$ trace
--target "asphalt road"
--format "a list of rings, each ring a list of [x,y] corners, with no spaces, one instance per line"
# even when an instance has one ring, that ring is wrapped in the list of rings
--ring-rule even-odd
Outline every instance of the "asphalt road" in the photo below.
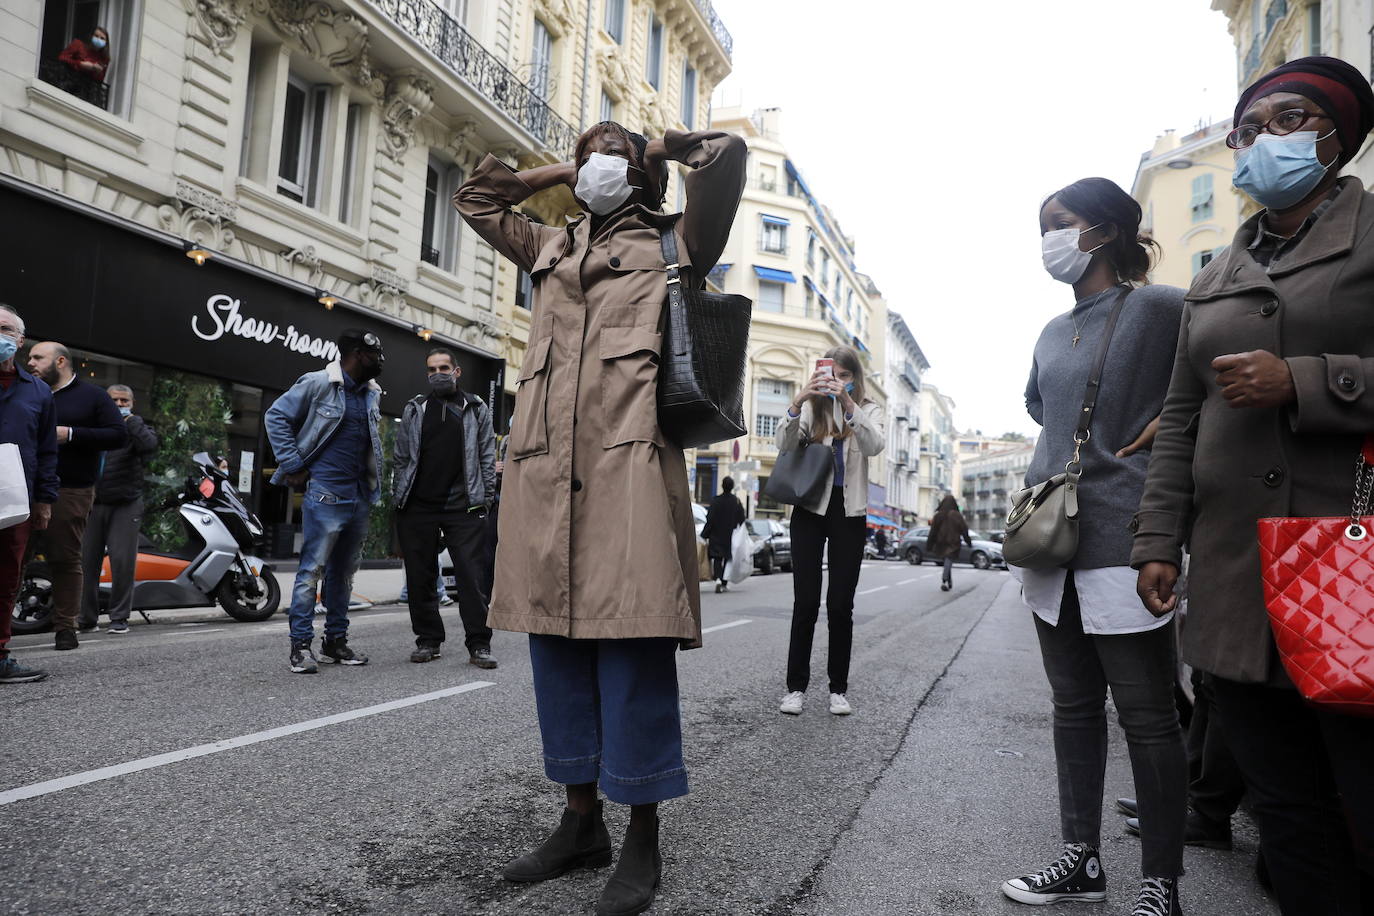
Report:
[[[305,676],[287,673],[285,621],[240,625],[223,616],[135,625],[130,636],[87,636],[75,653],[52,652],[50,636],[20,637],[13,643],[23,661],[51,669],[48,681],[0,689],[0,914],[579,914],[590,913],[608,871],[578,873],[540,886],[509,886],[498,877],[503,863],[539,841],[559,817],[562,793],[543,778],[524,637],[499,632],[493,647],[502,665],[489,673],[468,665],[459,639],[441,661],[419,666],[406,661],[412,638],[404,608],[384,605],[354,615],[351,643],[371,655],[371,665]],[[956,589],[940,593],[936,568],[870,561],[860,580],[848,719],[827,714],[819,675],[803,717],[778,715],[790,612],[790,575],[756,576],[726,595],[703,594],[706,647],[679,656],[686,744],[694,794],[662,806],[665,880],[653,914],[1000,914],[1026,911],[1001,897],[997,884],[1058,852],[1048,691],[1029,620],[1006,573],[956,569]],[[1189,915],[1269,916],[1275,912],[1251,880],[1254,832],[1239,818],[1234,854],[1189,849],[1184,899]],[[1093,912],[1126,913],[1132,903],[1139,846],[1108,813],[1103,853],[1113,901]],[[1132,794],[1123,739],[1114,731],[1108,795]],[[607,807],[613,836],[624,830],[625,811]],[[818,628],[815,673],[824,672],[824,625]],[[462,628],[451,608],[450,635]]]

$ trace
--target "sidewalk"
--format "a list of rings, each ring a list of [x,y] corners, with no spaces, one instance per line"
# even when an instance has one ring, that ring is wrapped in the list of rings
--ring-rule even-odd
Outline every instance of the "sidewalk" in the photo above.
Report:
[[[1021,604],[1016,583],[1009,580],[942,677],[933,686],[911,724],[902,747],[815,880],[814,892],[798,911],[815,914],[900,914],[904,916],[1029,913],[1029,908],[1003,898],[1000,881],[1050,862],[1060,846],[1049,693],[1030,616]],[[1253,880],[1258,835],[1243,814],[1236,816],[1234,852],[1186,848],[1182,903],[1189,916],[1275,916],[1277,910]],[[1109,884],[1109,902],[1096,913],[1128,913],[1139,884],[1139,840],[1126,834],[1113,803],[1115,797],[1135,795],[1124,737],[1112,718],[1101,853]]]
[[[399,568],[373,569],[359,569],[355,576],[353,598],[354,605],[361,603],[367,606],[397,603],[404,580],[403,570]],[[217,605],[213,607],[201,607],[155,610],[147,611],[149,617],[155,622],[184,622],[226,620],[231,618]],[[270,620],[285,619],[285,613],[289,605],[296,572],[292,570],[274,572],[281,589],[282,599],[280,609]],[[135,612],[132,623],[140,622],[141,618]]]

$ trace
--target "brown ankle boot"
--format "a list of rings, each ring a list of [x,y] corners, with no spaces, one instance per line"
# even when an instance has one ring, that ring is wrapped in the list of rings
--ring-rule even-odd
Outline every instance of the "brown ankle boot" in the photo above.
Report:
[[[596,909],[596,916],[630,916],[644,912],[652,905],[661,879],[662,865],[658,842],[659,823],[656,817],[651,827],[643,830],[627,830],[617,866],[602,893]]]
[[[503,878],[515,882],[537,882],[552,879],[576,868],[598,868],[611,864],[612,850],[608,831],[602,817],[602,802],[598,800],[593,811],[582,816],[566,807],[558,828],[537,848],[511,861],[503,870]]]

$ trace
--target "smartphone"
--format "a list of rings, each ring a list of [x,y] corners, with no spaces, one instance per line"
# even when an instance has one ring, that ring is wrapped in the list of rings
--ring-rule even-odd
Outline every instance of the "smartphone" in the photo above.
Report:
[[[825,358],[823,357],[816,360],[816,370],[832,378],[834,377],[834,362],[833,358]],[[835,395],[826,395],[834,400]]]

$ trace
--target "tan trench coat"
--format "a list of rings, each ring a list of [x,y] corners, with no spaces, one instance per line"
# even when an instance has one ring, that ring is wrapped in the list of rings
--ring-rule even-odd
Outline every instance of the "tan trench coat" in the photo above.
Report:
[[[494,628],[575,638],[677,637],[688,647],[700,645],[701,634],[696,537],[683,451],[664,437],[657,423],[656,393],[666,279],[658,229],[671,227],[677,234],[680,259],[699,279],[714,265],[725,245],[743,188],[747,148],[739,138],[719,131],[670,132],[664,137],[670,158],[689,166],[683,214],[660,214],[636,205],[612,215],[593,238],[591,220],[584,216],[562,229],[541,225],[509,209],[533,194],[530,188],[498,159],[488,156],[454,197],[454,205],[478,234],[532,277],[534,292],[531,339],[521,370],[504,477],[494,589],[487,621]]]
[[[1183,657],[1193,666],[1236,681],[1284,684],[1263,600],[1256,529],[1258,518],[1286,516],[1339,516],[1350,512],[1356,459],[1365,431],[1374,430],[1374,197],[1347,176],[1333,202],[1297,244],[1273,261],[1268,274],[1247,251],[1257,232],[1258,214],[1242,225],[1229,249],[1198,274],[1187,294],[1175,364],[1136,522],[1131,562],[1136,568],[1151,560],[1179,564],[1184,543],[1190,548],[1188,621],[1183,634]],[[1230,408],[1220,392],[1210,363],[1216,356],[1262,349],[1283,357],[1293,372],[1297,402],[1280,408]]]

